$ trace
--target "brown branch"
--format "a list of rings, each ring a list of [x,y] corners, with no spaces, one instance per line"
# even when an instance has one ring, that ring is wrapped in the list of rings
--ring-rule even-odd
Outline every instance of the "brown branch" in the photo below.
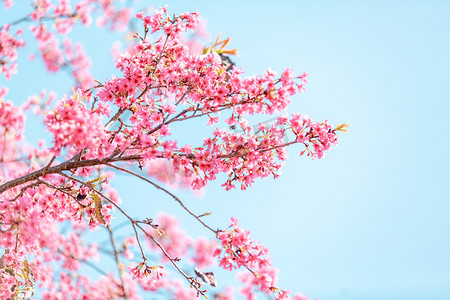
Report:
[[[130,155],[132,156],[114,157],[109,157],[102,159],[93,159],[78,161],[67,161],[55,166],[48,168],[43,168],[28,174],[5,183],[0,186],[0,194],[7,190],[30,181],[35,180],[43,176],[51,174],[60,173],[63,171],[66,171],[84,167],[103,165],[109,162],[122,161],[140,160],[142,158],[138,155]]]
[[[47,169],[45,170],[49,169],[56,158],[56,156],[54,155],[44,169]]]
[[[12,22],[4,25],[2,26],[0,26],[0,30],[2,30],[6,25],[10,25],[13,26],[25,21],[29,21],[29,16],[30,18],[31,13],[26,16]]]

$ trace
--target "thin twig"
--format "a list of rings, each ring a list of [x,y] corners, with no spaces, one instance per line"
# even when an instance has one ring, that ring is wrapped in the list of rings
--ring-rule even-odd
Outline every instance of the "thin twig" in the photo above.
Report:
[[[142,245],[141,245],[139,237],[135,227],[136,227],[135,223],[133,222],[132,221],[132,226],[135,233],[136,239],[141,252],[143,261],[145,262],[147,261],[147,257],[146,257],[144,252],[143,249]]]
[[[195,214],[185,206],[181,200],[176,196],[170,192],[159,185],[138,174],[134,172],[117,166],[109,163],[106,163],[106,165],[121,171],[128,173],[137,177],[142,180],[143,180],[152,185],[156,188],[163,191],[170,196],[181,205],[183,209],[184,209],[191,215],[199,221],[202,225],[216,234],[217,234],[217,231],[213,229],[205,223]]]
[[[123,269],[119,260],[117,248],[116,247],[114,238],[113,233],[109,225],[107,225],[106,228],[108,231],[110,236],[110,240],[113,250],[114,257],[116,262],[122,287],[124,293],[124,297],[125,299],[129,299],[129,296],[127,291],[125,287],[124,279],[123,274]]]
[[[0,30],[1,30],[7,25],[13,26],[25,21],[28,21],[28,17],[29,18],[31,14],[28,14],[28,15],[17,20],[10,23],[8,23],[2,26],[0,26]]]
[[[66,191],[65,191],[59,187],[56,186],[42,179],[38,179],[37,181],[47,186],[56,190],[69,196],[73,199],[81,206],[83,206],[83,205],[79,203],[79,202],[74,195]]]

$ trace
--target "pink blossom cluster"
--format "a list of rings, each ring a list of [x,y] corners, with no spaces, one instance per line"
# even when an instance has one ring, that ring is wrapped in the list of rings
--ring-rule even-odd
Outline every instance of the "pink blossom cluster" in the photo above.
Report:
[[[121,31],[126,29],[132,16],[132,9],[128,7],[118,8],[116,1],[106,0],[88,0],[87,2],[93,6],[92,10],[100,10],[101,12],[96,21],[96,25],[100,27],[109,26],[109,29],[115,31]]]
[[[57,94],[53,91],[49,91],[48,93],[46,89],[43,89],[39,95],[33,95],[29,97],[28,98],[26,103],[24,103],[23,107],[26,111],[32,109],[33,114],[38,115],[43,114],[51,110],[51,106],[53,102],[53,101],[57,99]]]
[[[296,141],[304,144],[307,148],[299,154],[302,155],[306,152],[312,158],[321,158],[325,155],[325,151],[330,150],[332,145],[336,145],[338,141],[338,138],[336,134],[338,128],[332,128],[330,124],[328,124],[328,119],[321,123],[315,123],[307,116],[302,116],[298,113],[294,113],[290,121],[282,117],[278,119],[278,124],[289,125],[296,137]],[[308,148],[312,144],[313,149]]]
[[[289,297],[290,291],[280,290],[277,286],[278,275],[279,271],[272,264],[271,258],[266,247],[258,242],[250,239],[250,232],[241,228],[238,224],[238,220],[231,217],[231,225],[225,230],[218,232],[217,237],[221,242],[221,246],[215,250],[214,256],[218,257],[220,261],[219,266],[230,271],[234,269],[245,267],[248,271],[238,272],[238,278],[245,284],[239,291],[249,300],[256,300],[255,289],[263,292],[268,295],[273,294],[276,299],[297,299],[308,300],[308,298],[300,298],[299,294],[293,298]]]
[[[44,291],[44,299],[78,299],[84,293],[89,294],[89,289],[83,290],[82,286],[88,288],[87,277],[77,284],[66,282],[60,278],[54,277],[53,262],[60,262],[60,267],[68,272],[78,272],[84,261],[98,260],[98,249],[96,244],[86,244],[82,238],[82,234],[87,228],[78,215],[81,208],[93,210],[90,206],[89,199],[82,204],[62,191],[55,192],[46,185],[40,185],[33,189],[28,189],[21,194],[19,189],[13,189],[0,195],[0,229],[2,233],[0,237],[0,245],[10,251],[4,254],[1,270],[2,282],[0,286],[0,294],[8,299],[10,295],[7,291],[15,291],[14,286],[20,287],[21,291],[32,284],[30,279],[24,278],[24,272],[32,273],[34,278],[39,282]],[[89,299],[103,299],[110,292],[111,280],[105,280],[108,285],[92,288],[92,290],[98,292],[100,296]],[[74,231],[66,235],[59,233],[58,223],[65,221],[73,222]],[[46,176],[45,181],[54,186],[61,186],[66,180],[60,176]],[[108,214],[111,208],[104,205],[103,214],[109,224]],[[25,268],[24,259],[31,255],[34,259]],[[114,290],[118,291],[118,286],[114,285]],[[2,274],[7,269],[7,275]],[[89,213],[86,218],[90,218]],[[3,278],[8,278],[5,282]]]
[[[7,101],[3,100],[7,92],[7,88],[0,88],[0,90],[3,89],[4,93],[0,92],[0,135],[2,136],[9,135],[14,137],[14,139],[21,139],[23,134],[24,130],[25,115],[23,114],[22,110],[15,107],[11,101]]]
[[[63,42],[66,63],[69,67],[71,71],[73,77],[76,83],[76,88],[84,89],[88,89],[92,86],[94,82],[94,78],[90,72],[91,61],[85,52],[82,43],[76,43],[74,47],[72,44],[72,40],[66,38]]]
[[[63,64],[64,62],[63,52],[59,46],[59,41],[47,28],[44,24],[35,25],[30,26],[32,32],[35,37],[39,42],[39,48],[43,62],[44,62],[48,71],[53,72],[58,72]]]
[[[22,30],[18,30],[15,35],[15,36],[10,34],[9,31],[11,29],[11,25],[5,25],[2,27],[0,27],[0,73],[3,73],[9,80],[13,74],[17,73],[17,67],[18,49],[25,46],[25,42],[18,37],[22,34]]]
[[[210,34],[207,29],[207,23],[206,19],[200,18],[197,26],[193,32],[189,35],[182,36],[183,40],[183,42],[189,49],[190,54],[194,55],[203,53],[204,46],[206,43],[210,38]]]
[[[174,189],[188,189],[192,186],[192,182],[195,178],[195,174],[193,170],[186,167],[186,169],[181,169],[177,172],[175,172],[170,161],[166,159],[161,158],[157,159],[151,160],[148,164],[146,169],[149,176],[158,180],[158,181],[163,183],[167,186]],[[201,195],[199,192],[194,195]]]
[[[166,35],[172,35],[175,37],[179,37],[180,34],[188,30],[194,30],[198,24],[200,16],[198,12],[190,13],[183,13],[179,15],[180,16],[171,19],[167,13],[167,6],[157,9],[153,14],[148,16],[144,16],[143,12],[137,14],[136,17],[142,20],[144,25],[146,29],[151,27],[150,33],[152,34],[162,29]]]
[[[130,274],[133,279],[138,279],[140,284],[149,290],[154,290],[158,288],[159,282],[162,276],[164,276],[163,270],[163,266],[149,266],[144,262],[142,262],[135,267],[129,268]]]
[[[95,281],[92,280],[88,277],[83,275],[73,276],[69,273],[61,272],[59,278],[60,276],[58,284],[53,284],[41,294],[43,299],[56,300],[71,299],[69,300],[84,299],[102,300],[107,299],[119,299],[124,297],[124,291],[119,284],[114,282],[116,279],[111,276],[102,276],[99,280]],[[140,299],[138,287],[133,280],[132,281],[128,276],[125,281],[127,285],[127,291],[128,299],[136,300]]]
[[[174,216],[163,213],[159,213],[155,219],[155,223],[158,224],[158,228],[157,232],[151,235],[159,241],[164,247],[169,254],[173,257],[181,257],[186,256],[193,243],[192,238],[187,235],[184,231],[180,229],[178,219]],[[151,240],[147,239],[149,247],[157,250],[157,247]],[[162,260],[167,263],[167,257],[162,256]]]
[[[106,154],[99,145],[108,145],[107,141],[109,137],[104,130],[101,118],[99,114],[88,109],[77,94],[75,96],[65,99],[51,112],[46,115],[44,121],[47,126],[47,130],[54,136],[54,145],[51,150],[56,155],[60,155],[61,148],[71,146],[75,152],[81,151],[82,149],[87,148],[87,157],[104,157]]]
[[[73,8],[70,0],[59,0],[57,4],[52,3],[52,0],[34,0],[34,9],[30,15],[31,20],[35,21],[39,21],[47,19],[54,19],[54,26],[56,29],[58,34],[65,34],[69,33],[76,22],[77,18],[81,20],[83,25],[89,26],[91,22],[89,2],[85,0],[79,1]]]
[[[238,220],[234,218],[231,218],[231,224],[229,228],[223,231],[218,232],[217,237],[221,242],[221,247],[215,250],[214,255],[220,259],[220,266],[225,269],[230,270],[236,269],[242,267],[256,268],[260,269],[271,265],[271,259],[268,254],[268,249],[259,243],[250,238],[250,232],[241,228],[238,224]]]
[[[21,255],[16,252],[5,252],[0,259],[0,264],[2,267],[0,270],[0,278],[3,280],[0,284],[0,299],[3,300],[11,299],[14,295],[15,289],[3,289],[3,287],[7,287],[11,288],[17,284],[15,273],[16,270],[19,270],[24,267],[24,263],[22,263],[20,259],[22,255]],[[23,282],[22,285],[26,287],[27,286],[31,285],[30,282]]]
[[[3,166],[0,170],[0,184],[9,178],[22,174],[23,163],[16,159],[21,155],[22,155],[28,152],[26,150],[21,148],[20,145],[24,137],[25,122],[26,118],[22,110],[14,105],[10,100],[5,100],[5,97],[8,91],[8,88],[0,87],[0,136],[3,142],[0,143],[0,162]]]
[[[7,9],[11,7],[14,3],[13,0],[3,0],[4,4],[5,4],[5,8]]]
[[[272,175],[277,178],[283,161],[287,160],[287,152],[284,139],[291,130],[295,135],[293,143],[302,143],[307,147],[301,154],[309,151],[307,155],[313,158],[322,158],[325,151],[330,150],[331,145],[337,145],[336,129],[332,129],[326,121],[322,123],[313,123],[307,116],[303,117],[295,113],[290,121],[287,117],[279,117],[276,124],[260,124],[257,132],[252,132],[253,128],[246,125],[246,121],[241,118],[239,124],[234,115],[226,121],[233,125],[238,124],[243,130],[243,134],[235,133],[217,129],[213,134],[215,138],[206,138],[202,147],[197,147],[195,152],[187,152],[180,148],[180,153],[184,154],[187,158],[173,158],[173,164],[175,169],[192,164],[197,173],[204,174],[203,178],[198,176],[193,182],[193,188],[200,188],[206,185],[207,181],[215,179],[217,173],[222,172],[228,173],[228,180],[222,185],[228,190],[235,187],[234,182],[241,182],[241,189],[245,189],[252,184],[257,177],[266,177]]]
[[[79,88],[85,89],[91,86],[94,81],[92,76],[89,70],[91,63],[85,52],[81,43],[77,43],[74,48],[71,40],[66,38],[63,42],[63,47],[60,47],[60,42],[55,35],[50,32],[44,24],[35,25],[30,26],[32,32],[38,41],[41,57],[46,67],[49,72],[57,72],[62,68],[66,67],[70,69],[73,77],[76,83],[76,87]]]
[[[114,0],[86,0],[74,2],[70,0],[60,0],[55,3],[50,0],[33,0],[32,11],[23,21],[31,21],[35,22],[29,28],[38,41],[41,57],[48,71],[57,72],[64,67],[69,67],[74,77],[77,87],[85,89],[92,85],[93,79],[89,71],[90,61],[84,52],[81,44],[77,44],[74,49],[70,49],[71,43],[67,36],[78,21],[86,27],[90,26],[93,17],[97,15],[97,25],[102,26],[109,24],[110,30],[124,30],[128,25],[133,12],[130,7],[117,8]],[[13,24],[6,24],[0,28],[0,72],[10,79],[13,74],[17,73],[17,49],[25,46],[25,42],[20,38],[24,29],[17,30],[15,34],[10,34]],[[44,22],[49,20],[53,21],[53,29],[48,29]],[[6,9],[14,4],[12,0],[4,0]],[[62,47],[59,36],[66,36]],[[34,58],[34,53],[29,56]]]
[[[9,269],[9,281],[5,284],[2,278],[2,284],[0,287],[2,297],[5,291],[14,291],[13,286],[29,285],[31,283],[27,279],[19,276],[24,270],[23,262],[27,255],[32,253],[36,256],[37,260],[29,264],[36,279],[45,282],[45,275],[40,274],[46,270],[36,267],[39,266],[39,260],[51,260],[55,259],[55,252],[49,252],[46,254],[41,250],[50,247],[57,249],[62,243],[64,237],[57,234],[57,228],[53,216],[64,217],[60,215],[52,213],[51,209],[47,209],[45,214],[40,213],[45,207],[40,203],[36,203],[34,199],[39,198],[37,193],[34,197],[27,193],[13,202],[9,202],[7,199],[11,199],[17,192],[13,191],[10,193],[2,194],[0,198],[0,218],[2,234],[0,237],[0,244],[7,249],[13,249],[9,253],[14,254],[9,263],[4,258],[2,270]],[[3,257],[8,257],[7,251]],[[58,205],[54,208],[59,209],[60,205]],[[6,300],[8,293],[5,293]]]
[[[212,254],[214,253],[217,248],[218,244],[215,240],[210,240],[203,237],[199,237],[193,246],[194,250],[194,255],[192,259],[193,263],[199,268],[203,268],[213,266],[216,262]]]
[[[56,4],[52,4],[50,0],[37,0],[35,4],[35,8],[30,16],[31,20],[38,22],[42,20],[53,19],[54,23],[55,33],[48,29],[46,25],[42,23],[30,26],[31,31],[38,41],[42,60],[43,60],[48,71],[53,72],[57,72],[63,67],[67,66],[71,68],[75,79],[79,87],[85,88],[93,82],[88,70],[90,63],[83,50],[81,45],[76,46],[77,55],[75,56],[70,48],[71,42],[66,38],[64,42],[64,47],[60,46],[61,42],[57,35],[67,35],[75,24],[77,20],[81,20],[85,26],[89,26],[90,22],[90,10],[88,1],[81,1],[73,8],[70,3],[70,0],[63,0]]]

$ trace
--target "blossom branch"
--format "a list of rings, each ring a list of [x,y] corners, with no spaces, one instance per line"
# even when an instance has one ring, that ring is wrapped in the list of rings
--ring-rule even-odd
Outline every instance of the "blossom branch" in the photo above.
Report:
[[[75,196],[72,194],[66,191],[61,188],[54,185],[42,179],[37,179],[37,181],[49,187],[67,195],[71,198],[75,200],[80,206],[82,206],[77,200]]]
[[[18,178],[9,181],[5,183],[0,186],[0,194],[7,190],[30,181],[35,180],[41,177],[46,175],[58,173],[83,167],[103,165],[109,162],[122,161],[140,160],[142,158],[138,155],[133,155],[129,156],[115,157],[110,158],[110,157],[102,159],[93,159],[78,161],[67,161],[55,166],[48,168],[44,168],[30,173]]]
[[[167,252],[163,246],[157,240],[138,224],[136,224],[137,227],[141,229],[141,231],[157,245],[163,253],[170,261],[178,271],[179,273],[183,275],[186,279],[197,291],[199,293],[205,297],[207,300],[208,298],[204,291],[200,290],[200,287],[194,279],[186,274],[178,265],[176,262],[180,259],[176,258],[172,258]]]
[[[186,275],[176,263],[180,259],[173,258],[169,255],[165,249],[154,237],[149,234],[132,218],[119,206],[115,202],[105,195],[90,185],[69,175],[65,174],[61,172],[61,175],[67,178],[78,182],[99,195],[110,203],[114,206],[133,224],[134,224],[159,247],[163,253],[170,261],[175,267],[198,292],[207,298],[206,294],[196,285],[194,280],[190,277]]]

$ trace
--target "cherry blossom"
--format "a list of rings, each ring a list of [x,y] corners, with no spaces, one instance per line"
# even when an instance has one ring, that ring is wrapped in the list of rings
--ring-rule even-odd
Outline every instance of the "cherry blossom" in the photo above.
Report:
[[[0,251],[0,299],[30,298],[37,290],[43,299],[140,299],[144,293],[164,293],[175,299],[193,299],[199,296],[233,300],[235,291],[252,300],[259,292],[275,299],[309,299],[304,296],[278,287],[278,270],[273,265],[267,247],[250,238],[250,232],[240,227],[233,217],[230,226],[222,230],[211,227],[204,217],[212,213],[195,214],[176,194],[178,189],[203,190],[209,182],[223,178],[222,186],[227,190],[234,188],[247,189],[257,180],[270,176],[278,178],[291,146],[299,154],[319,159],[338,142],[338,131],[346,131],[347,124],[333,126],[327,121],[315,122],[306,115],[287,112],[292,96],[305,90],[307,73],[297,75],[289,67],[279,74],[270,68],[261,75],[246,76],[230,59],[238,50],[228,48],[231,40],[218,38],[200,50],[198,38],[205,39],[207,35],[199,12],[171,14],[165,6],[151,14],[136,12],[121,1],[106,0],[60,1],[35,0],[28,15],[0,27],[0,75],[9,80],[18,70],[20,47],[40,58],[49,73],[60,74],[64,69],[74,82],[66,95],[59,96],[53,91],[34,92],[23,105],[17,106],[8,97],[8,86],[0,86]],[[130,175],[164,193],[205,229],[210,238],[192,236],[183,229],[177,217],[166,213],[144,212],[148,217],[144,219],[136,218],[124,209],[123,201],[131,201],[114,190],[115,172]],[[114,31],[133,30],[133,39],[122,52],[115,50],[116,73],[103,81],[95,80],[90,70],[91,60],[81,43],[76,43],[69,37],[74,26],[89,27],[93,20],[101,27]],[[209,136],[181,143],[177,138],[176,124],[189,124],[193,118],[212,128]],[[40,140],[37,146],[28,144],[25,139],[26,113],[41,117],[50,140]],[[236,270],[241,286],[235,289],[219,280],[213,270],[215,264],[226,270]],[[254,115],[277,115],[272,121],[251,126]],[[37,40],[37,49],[32,49],[21,37],[26,29]],[[112,259],[114,268],[104,270],[100,262],[106,255]],[[105,235],[106,241],[85,238],[92,233]],[[125,225],[129,232],[124,236],[116,232]],[[5,10],[14,5],[14,1],[4,0]],[[99,275],[86,274],[84,267]],[[118,218],[126,220],[118,225]]]

